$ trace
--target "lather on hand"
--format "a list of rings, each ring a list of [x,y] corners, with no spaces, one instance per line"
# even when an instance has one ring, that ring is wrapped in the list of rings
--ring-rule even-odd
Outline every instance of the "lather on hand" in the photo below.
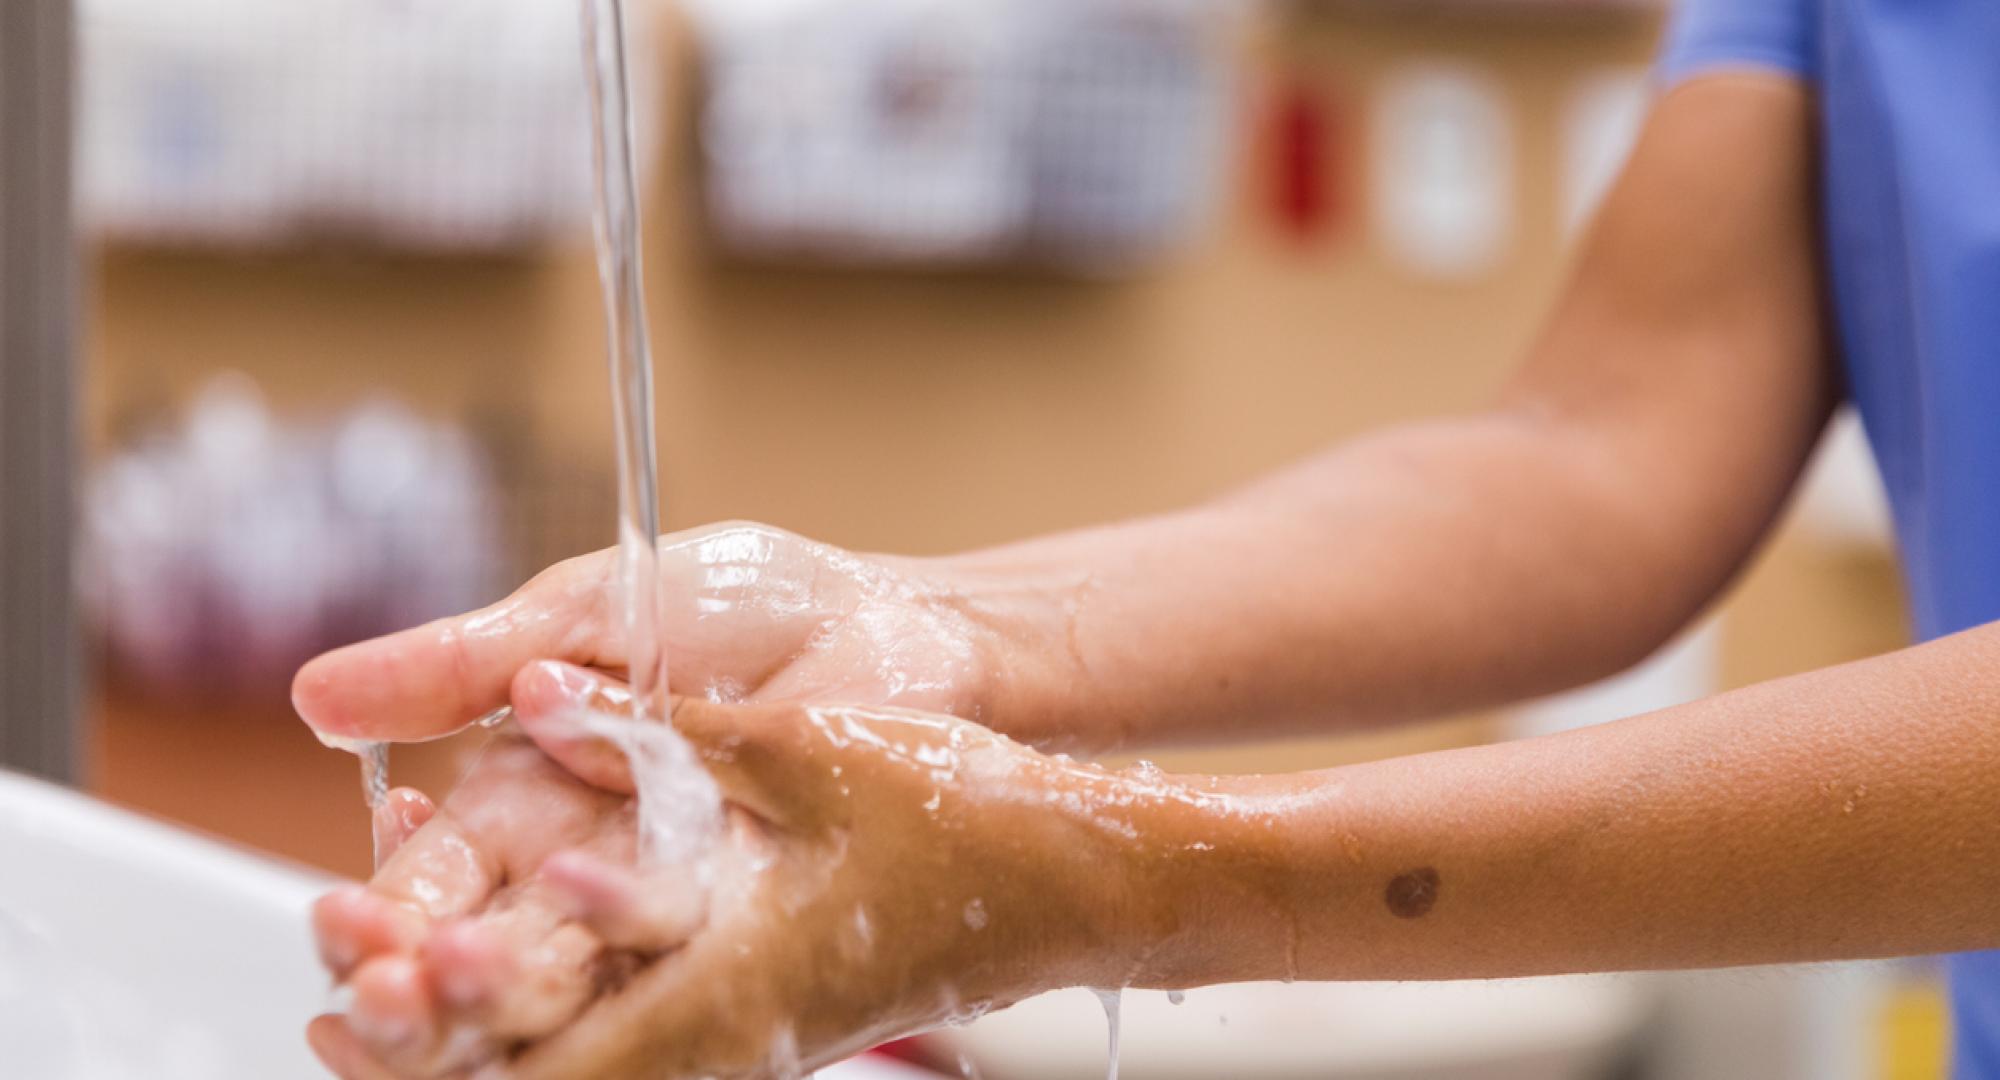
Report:
[[[693,867],[635,866],[631,777],[621,754],[571,723],[577,708],[616,712],[629,698],[598,675],[546,662],[523,671],[512,695],[521,726],[585,785],[525,740],[503,736],[433,816],[421,821],[370,886],[339,891],[319,904],[315,926],[329,967],[354,989],[350,1015],[315,1022],[313,1045],[343,1078],[456,1077],[501,1062],[512,1077],[752,1077],[793,1075],[893,1038],[1061,984],[1120,984],[1146,974],[1147,946],[1160,930],[1138,886],[1169,836],[1154,819],[1226,800],[1154,777],[1121,776],[1042,755],[966,722],[935,715],[847,706],[727,706],[680,700],[673,721],[699,748],[729,800],[730,824],[704,879]]]
[[[726,702],[831,701],[916,708],[980,720],[1001,677],[1028,652],[1010,648],[1009,636],[1027,636],[1021,611],[1051,602],[1019,588],[1000,599],[983,592],[973,578],[913,559],[859,555],[765,526],[734,522],[668,537],[660,541],[661,641],[668,655],[672,693]],[[450,733],[506,703],[509,683],[527,662],[552,658],[615,674],[625,669],[625,642],[613,585],[614,549],[558,563],[492,607],[335,651],[308,663],[294,682],[294,700],[302,716],[322,734],[385,741],[415,741]]]

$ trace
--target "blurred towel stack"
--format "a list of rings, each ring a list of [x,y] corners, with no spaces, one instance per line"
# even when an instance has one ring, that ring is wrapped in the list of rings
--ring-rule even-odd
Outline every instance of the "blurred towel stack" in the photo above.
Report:
[[[274,244],[332,236],[423,250],[483,250],[525,245],[586,225],[589,203],[587,132],[576,7],[558,0],[82,0],[81,207],[86,225],[112,238],[179,243]],[[636,63],[639,102],[656,101],[657,64]],[[645,2],[633,5],[635,43],[651,42]]]
[[[1233,0],[685,0],[702,46],[709,84],[701,125],[707,156],[709,209],[722,242],[738,251],[877,261],[978,261],[1019,257],[1102,270],[1119,270],[1158,254],[1198,226],[1212,201],[1234,99],[1234,30],[1246,8]]]

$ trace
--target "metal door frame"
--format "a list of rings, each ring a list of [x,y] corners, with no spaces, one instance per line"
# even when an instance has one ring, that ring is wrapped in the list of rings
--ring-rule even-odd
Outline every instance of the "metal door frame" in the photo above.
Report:
[[[80,644],[72,563],[77,471],[77,258],[72,206],[72,80],[76,48],[72,0],[0,0],[0,766],[66,780],[75,778],[79,763]]]

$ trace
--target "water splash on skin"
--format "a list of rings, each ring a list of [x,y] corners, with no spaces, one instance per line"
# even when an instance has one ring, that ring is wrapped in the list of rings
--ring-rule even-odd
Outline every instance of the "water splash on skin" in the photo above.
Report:
[[[607,740],[627,757],[636,789],[641,859],[651,865],[690,867],[704,878],[724,826],[723,796],[693,747],[667,724],[635,723],[626,717],[578,708],[565,719],[580,732]]]
[[[956,1065],[961,1080],[983,1080],[983,1077],[975,1062],[963,1052],[956,1054]]]
[[[1118,1080],[1119,1069],[1122,1002],[1122,989],[1097,989],[1092,991],[1103,1006],[1107,1018],[1108,1051],[1107,1080]]]

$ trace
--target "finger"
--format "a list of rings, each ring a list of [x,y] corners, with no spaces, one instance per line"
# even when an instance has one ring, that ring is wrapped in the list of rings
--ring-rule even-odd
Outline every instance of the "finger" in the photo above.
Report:
[[[555,661],[541,661],[522,668],[513,681],[511,698],[518,723],[542,751],[584,782],[605,790],[631,794],[633,782],[626,753],[583,721],[590,714],[616,717],[630,714],[631,694],[627,688],[574,665]]]
[[[453,813],[437,813],[401,845],[380,869],[368,888],[372,893],[407,906],[434,919],[451,918],[472,910],[485,901],[504,880],[504,870],[488,844],[481,843]]]
[[[326,1067],[342,1080],[397,1080],[396,1076],[369,1053],[341,1016],[323,1014],[309,1023],[306,1034],[309,1046]]]
[[[613,947],[649,954],[661,953],[685,943],[699,928],[706,917],[707,893],[684,872],[666,870],[638,873],[615,865],[584,851],[558,853],[545,864],[541,873],[553,898],[565,912]]]
[[[454,1022],[504,1043],[546,1036],[572,1020],[596,996],[598,962],[606,947],[603,941],[579,923],[558,922],[523,944],[519,929],[486,921],[469,921],[444,928],[427,943],[423,959],[439,1001]]]
[[[392,1068],[407,1071],[428,1071],[439,1030],[423,968],[416,958],[408,956],[387,956],[374,959],[361,966],[352,978],[353,1002],[346,1019],[347,1028],[357,1037],[369,1054]]]
[[[428,974],[441,1007],[454,1015],[478,1024],[515,974],[515,965],[507,943],[490,928],[472,920],[443,926],[423,944],[422,951]]]
[[[773,956],[741,952],[742,938],[727,934],[702,934],[684,948],[653,963],[614,994],[601,998],[573,1023],[526,1048],[508,1067],[509,1080],[574,1080],[581,1077],[642,1076],[763,1075],[767,1048],[744,1038],[744,1027],[760,1025],[774,1004],[763,994],[746,998],[746,973],[779,961]]]
[[[782,816],[781,807],[823,796],[829,773],[817,753],[825,747],[807,731],[807,710],[797,705],[752,706],[719,704],[679,697],[672,699],[672,727],[694,745],[703,764],[731,800],[768,819]],[[632,691],[622,682],[572,664],[552,661],[532,664],[516,678],[513,703],[517,722],[542,751],[585,782],[608,791],[630,792],[636,789],[628,752],[606,735],[630,713]]]
[[[372,829],[378,866],[382,865],[436,814],[436,805],[420,791],[410,788],[400,788],[390,792],[384,801],[372,814]]]
[[[622,744],[612,737],[631,713],[632,693],[623,682],[577,666],[554,661],[533,664],[516,679],[514,706],[518,723],[542,751],[588,784],[614,792],[637,791],[628,747],[637,747],[642,756],[670,748],[627,735]],[[693,744],[706,768],[730,800],[770,818],[804,777],[777,766],[798,764],[778,744],[792,741],[785,718],[798,714],[797,707],[763,708],[714,704],[686,698],[673,698],[672,726]]]
[[[346,980],[359,965],[374,957],[413,951],[429,931],[430,920],[414,908],[391,901],[357,884],[336,890],[314,904],[312,919],[322,961],[339,982]]]
[[[560,657],[583,663],[603,662],[599,648],[616,646],[601,633],[605,575],[609,563],[602,553],[564,562],[538,576],[506,600],[485,609],[336,650],[307,663],[294,679],[292,700],[301,717],[318,732],[350,738],[395,741],[426,739],[454,732],[506,703],[509,682],[522,665],[541,657]]]

